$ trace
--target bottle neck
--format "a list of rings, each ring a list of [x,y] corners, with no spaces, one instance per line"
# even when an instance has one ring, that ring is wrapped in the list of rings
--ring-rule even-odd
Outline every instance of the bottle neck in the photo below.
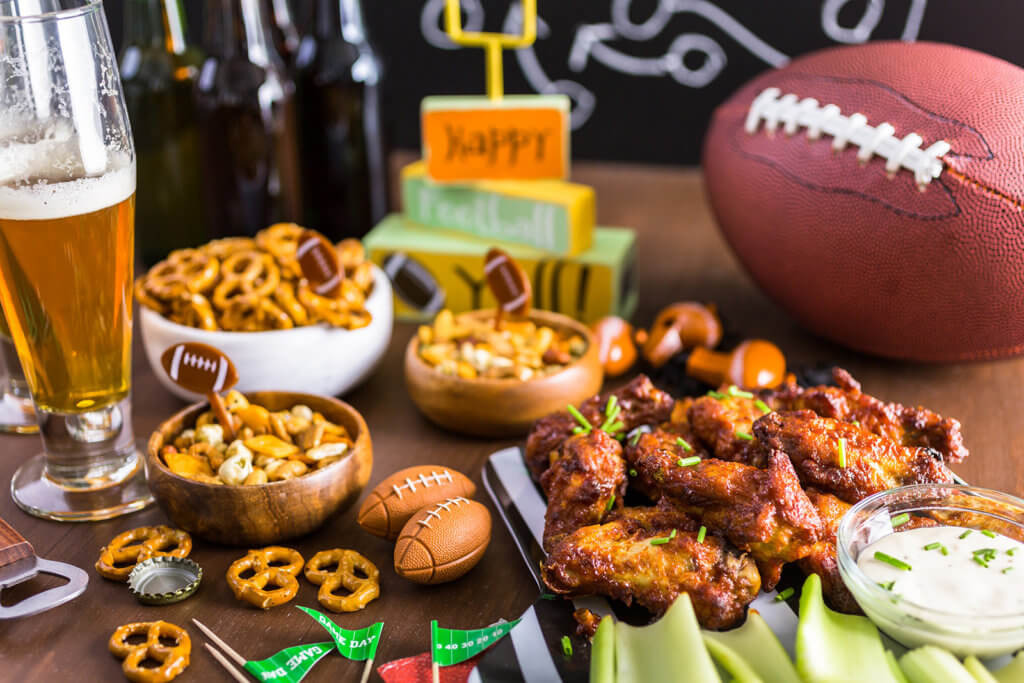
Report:
[[[265,67],[272,66],[283,68],[283,63],[273,43],[271,17],[265,0],[206,0],[204,46],[208,54],[223,58],[243,56],[256,65]]]
[[[181,55],[187,49],[186,21],[181,0],[126,0],[124,13],[124,45],[153,46],[162,46],[170,53]]]

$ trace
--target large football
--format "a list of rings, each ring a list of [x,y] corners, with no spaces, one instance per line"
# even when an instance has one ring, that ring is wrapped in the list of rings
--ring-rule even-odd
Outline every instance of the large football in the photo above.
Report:
[[[392,540],[396,539],[410,517],[422,507],[457,497],[473,498],[476,491],[475,485],[468,477],[448,467],[433,465],[421,465],[407,468],[396,472],[379,483],[365,499],[357,515],[357,523],[369,533]]]
[[[461,497],[455,497],[423,508],[410,518],[399,534],[394,553],[394,569],[399,576],[419,584],[439,584],[457,579],[474,567],[482,557],[490,541],[491,519],[489,511],[481,503]]]
[[[716,110],[706,138],[703,159],[708,195],[722,233],[749,274],[767,294],[813,332],[854,349],[894,358],[939,362],[1004,357],[1024,350],[1024,69],[965,48],[929,43],[873,43],[818,51],[753,79]]]

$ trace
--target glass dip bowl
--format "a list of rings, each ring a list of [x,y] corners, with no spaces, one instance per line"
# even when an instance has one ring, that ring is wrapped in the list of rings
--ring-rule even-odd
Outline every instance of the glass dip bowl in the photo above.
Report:
[[[901,532],[900,526],[894,529],[891,520],[904,513],[917,517],[926,517],[944,525],[976,529],[987,529],[1024,543],[1024,500],[1011,495],[983,488],[954,485],[921,484],[897,488],[872,495],[853,506],[843,517],[838,528],[836,546],[841,577],[863,611],[882,631],[907,648],[930,644],[939,646],[961,656],[995,657],[1024,649],[1024,613],[978,616],[943,610],[942,606],[917,604],[901,598],[878,584],[857,565],[858,557],[869,545],[890,534]],[[1024,591],[1024,578],[1017,582],[1018,590]]]

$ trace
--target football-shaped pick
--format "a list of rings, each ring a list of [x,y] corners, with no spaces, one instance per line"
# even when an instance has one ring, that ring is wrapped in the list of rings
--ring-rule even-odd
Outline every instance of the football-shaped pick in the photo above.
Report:
[[[378,484],[363,502],[357,517],[358,524],[369,533],[394,541],[408,521],[420,508],[457,497],[472,498],[476,491],[475,485],[468,477],[450,468],[433,465],[423,465],[406,468],[391,475]]]
[[[395,546],[394,569],[399,576],[419,584],[439,584],[457,579],[474,567],[482,557],[490,541],[491,519],[489,511],[481,503],[462,497],[454,497],[420,509],[408,521],[401,531]]]
[[[716,110],[706,137],[703,159],[707,191],[721,230],[745,268],[764,291],[811,331],[854,349],[896,358],[940,362],[1018,355],[1024,347],[1024,70],[1003,60],[956,46],[925,43],[876,42],[815,52],[754,78]]]
[[[195,342],[188,342],[174,345],[165,350],[161,357],[161,364],[171,380],[186,390],[204,395],[229,389],[237,383],[238,379],[237,371],[231,360],[221,351],[209,345]]]

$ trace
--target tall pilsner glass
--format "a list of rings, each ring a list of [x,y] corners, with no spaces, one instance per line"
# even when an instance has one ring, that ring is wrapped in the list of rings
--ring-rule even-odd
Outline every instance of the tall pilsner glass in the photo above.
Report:
[[[12,498],[26,512],[51,519],[84,521],[108,518],[145,507],[152,502],[132,431],[130,401],[135,153],[110,37],[100,0],[0,0],[0,301],[36,407],[44,452],[26,462],[12,478]]]

